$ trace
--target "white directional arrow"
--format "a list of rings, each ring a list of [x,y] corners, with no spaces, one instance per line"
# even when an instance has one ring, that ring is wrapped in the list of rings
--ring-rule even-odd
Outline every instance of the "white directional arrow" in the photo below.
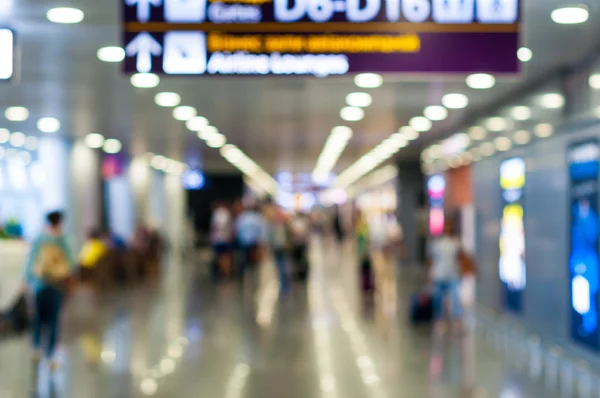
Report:
[[[137,56],[137,61],[136,66],[138,71],[144,73],[150,72],[152,68],[152,56],[159,56],[162,52],[162,47],[149,33],[143,32],[135,37],[125,48],[127,56]]]
[[[150,20],[151,6],[159,7],[162,3],[162,0],[125,0],[126,5],[130,6],[137,5],[137,18],[139,22],[147,22]]]

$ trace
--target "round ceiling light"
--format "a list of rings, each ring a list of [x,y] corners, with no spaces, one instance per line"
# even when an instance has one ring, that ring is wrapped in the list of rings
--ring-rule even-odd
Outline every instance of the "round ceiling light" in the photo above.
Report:
[[[487,131],[484,127],[480,126],[472,126],[468,131],[469,135],[472,140],[481,140],[485,139],[487,135]]]
[[[494,154],[496,150],[495,145],[490,142],[486,142],[481,144],[478,151],[481,156],[490,156]]]
[[[337,126],[332,129],[330,134],[333,137],[337,140],[343,141],[347,141],[352,137],[353,133],[352,129],[350,127],[344,126]]]
[[[361,92],[356,92],[346,95],[346,102],[348,106],[359,107],[367,107],[372,104],[372,97],[369,93]]]
[[[18,122],[24,121],[28,119],[29,117],[29,111],[28,109],[24,107],[17,106],[15,107],[10,107],[5,110],[5,116],[9,121]]]
[[[343,120],[348,121],[359,121],[363,119],[364,117],[364,110],[361,108],[348,106],[343,108],[340,111],[340,116]]]
[[[104,141],[103,148],[104,152],[108,153],[109,154],[115,154],[120,152],[122,148],[122,145],[120,141],[116,139],[107,139]]]
[[[173,107],[178,106],[181,102],[181,98],[179,94],[172,92],[161,92],[156,94],[154,100],[157,105],[163,107]]]
[[[442,99],[442,103],[446,108],[453,109],[462,109],[467,107],[469,102],[468,98],[466,95],[458,93],[450,93],[445,95]]]
[[[0,128],[0,144],[3,144],[8,142],[10,138],[10,132],[9,130],[4,128]]]
[[[520,61],[525,63],[531,61],[533,57],[533,53],[532,50],[526,47],[520,47],[517,52],[517,56]]]
[[[131,76],[130,81],[133,86],[137,88],[153,88],[157,86],[160,82],[160,78],[156,74],[150,73],[137,73]]]
[[[16,147],[23,147],[26,141],[26,138],[24,134],[20,132],[13,132],[15,133],[11,134],[10,141],[9,141],[11,146]]]
[[[389,138],[384,141],[390,144],[391,144],[399,149],[408,146],[409,141],[404,134],[403,134],[399,132],[399,133],[392,134]]]
[[[98,133],[90,133],[92,134],[88,134],[84,139],[84,142],[87,147],[94,149],[98,149],[103,147],[105,141],[104,136]]]
[[[494,76],[489,74],[483,73],[470,74],[466,79],[466,83],[470,88],[475,89],[488,89],[492,88],[495,84],[496,80]]]
[[[513,136],[513,138],[514,142],[520,145],[524,145],[530,142],[531,138],[531,136],[529,132],[525,130],[520,130],[516,132],[515,132]]]
[[[424,132],[429,131],[432,127],[432,123],[428,118],[420,116],[416,117],[414,117],[409,121],[409,125],[414,129],[420,132]]]
[[[548,93],[540,96],[539,101],[541,105],[545,108],[552,109],[556,109],[560,108],[564,105],[565,101],[564,97],[558,93]]]
[[[512,108],[511,112],[511,116],[516,120],[522,121],[529,120],[531,117],[531,113],[532,113],[530,108],[526,106],[516,106]]]
[[[27,137],[24,145],[27,150],[33,151],[37,149],[38,147],[38,140],[37,138],[33,136],[28,136],[30,137]]]
[[[163,170],[168,166],[169,162],[167,158],[161,155],[156,155],[152,157],[151,162],[150,162],[152,167],[157,170]]]
[[[84,12],[76,8],[62,7],[50,9],[47,13],[47,19],[51,22],[63,24],[73,24],[80,23],[84,18]]]
[[[558,8],[552,11],[551,18],[555,23],[560,24],[578,24],[586,22],[589,18],[589,12],[588,8],[584,5],[579,5],[577,6],[570,6]]]
[[[26,151],[20,151],[17,155],[19,160],[25,165],[29,165],[31,163],[32,159],[32,157],[30,153]]]
[[[538,137],[542,138],[546,138],[552,136],[553,132],[553,127],[551,124],[547,123],[541,123],[537,125],[536,124],[534,131],[535,135]]]
[[[216,134],[206,141],[206,145],[212,148],[220,148],[224,145],[225,145],[227,141],[225,136],[221,134]]]
[[[207,118],[200,116],[196,116],[186,121],[186,127],[191,131],[196,131],[196,132],[201,130],[209,125],[209,122]]]
[[[58,119],[51,117],[43,117],[38,120],[37,125],[38,130],[44,133],[53,133],[57,132],[60,128],[60,122]]]
[[[198,137],[203,140],[207,141],[213,138],[218,135],[220,135],[219,129],[214,126],[209,125],[198,131]]]
[[[501,136],[503,137],[498,137],[494,140],[494,144],[497,151],[503,152],[508,151],[512,146],[512,141],[507,137],[505,137]]]
[[[600,88],[600,73],[595,73],[597,74],[592,74],[589,78],[589,85],[592,89],[599,90]]]
[[[424,109],[424,116],[429,119],[433,121],[440,121],[446,119],[448,115],[448,112],[446,108],[442,106],[436,105],[431,105],[433,106],[429,106]]]
[[[197,111],[194,107],[188,106],[179,106],[173,109],[173,116],[176,120],[183,121],[187,121],[193,118],[197,115]]]
[[[403,135],[406,139],[410,141],[414,140],[418,138],[420,134],[417,130],[409,126],[404,126],[399,129],[399,133]]]
[[[101,48],[97,51],[97,56],[100,60],[104,62],[117,63],[122,61],[125,57],[125,52],[122,47],[114,46],[109,46]]]
[[[496,132],[504,131],[508,128],[508,124],[507,120],[501,117],[492,117],[486,120],[486,128],[491,131]]]
[[[383,83],[383,79],[381,75],[373,73],[362,73],[355,76],[354,81],[356,85],[361,88],[375,88],[380,87]]]

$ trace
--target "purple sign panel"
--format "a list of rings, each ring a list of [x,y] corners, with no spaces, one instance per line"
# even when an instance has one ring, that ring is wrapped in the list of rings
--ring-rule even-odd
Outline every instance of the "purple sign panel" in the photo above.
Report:
[[[197,0],[123,0],[125,61],[124,68],[127,73],[151,72],[175,75],[312,75],[320,77],[361,72],[458,73],[488,72],[493,73],[517,73],[519,64],[516,54],[519,44],[519,0]]]

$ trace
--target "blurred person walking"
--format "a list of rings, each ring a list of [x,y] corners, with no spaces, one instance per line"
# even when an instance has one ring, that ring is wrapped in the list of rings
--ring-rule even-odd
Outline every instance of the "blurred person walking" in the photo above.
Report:
[[[308,248],[310,233],[310,223],[307,216],[302,213],[297,213],[290,221],[289,225],[291,237],[291,243],[292,259],[297,279],[303,281],[308,278],[309,271]]]
[[[276,207],[268,213],[268,226],[269,244],[273,253],[273,257],[276,265],[280,281],[281,292],[284,294],[288,292],[290,286],[288,264],[286,253],[288,242],[285,216],[279,208]]]
[[[89,235],[87,240],[85,241],[79,254],[79,278],[82,285],[92,289],[98,288],[98,265],[107,254],[108,250],[106,243],[102,238],[101,233],[97,230],[92,230]]]
[[[454,234],[454,229],[451,223],[446,223],[444,227],[443,235],[433,240],[430,245],[429,262],[429,274],[433,287],[433,315],[436,322],[435,328],[438,333],[442,333],[445,330],[443,321],[445,300],[449,300],[450,320],[454,320],[459,326],[462,315],[462,307],[459,294],[460,274],[460,259],[463,252],[460,241]]]
[[[63,232],[63,212],[54,211],[47,215],[47,229],[33,243],[25,268],[25,282],[34,295],[34,312],[32,340],[34,352],[34,359],[39,360],[42,355],[42,340],[45,340],[44,354],[49,361],[51,371],[57,368],[57,364],[54,359],[54,355],[59,335],[60,317],[68,283],[75,266],[66,238]]]
[[[212,216],[210,227],[210,237],[214,256],[212,264],[212,276],[215,281],[225,278],[230,278],[232,271],[232,265],[231,248],[232,250],[233,221],[231,213],[223,202],[216,203]]]
[[[241,257],[239,275],[243,281],[248,270],[254,273],[258,265],[262,259],[262,249],[267,238],[267,231],[265,219],[260,212],[258,206],[254,205],[248,205],[236,219],[235,229],[239,246],[241,253]]]

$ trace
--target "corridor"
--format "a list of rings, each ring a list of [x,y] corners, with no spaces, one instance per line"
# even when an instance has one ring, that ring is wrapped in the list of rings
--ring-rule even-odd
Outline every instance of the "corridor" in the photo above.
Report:
[[[64,323],[64,338],[60,353],[61,368],[51,376],[43,363],[36,371],[31,364],[27,341],[23,338],[0,342],[0,398],[40,397],[81,398],[175,397],[244,398],[424,398],[488,397],[493,398],[533,398],[554,396],[512,370],[476,332],[469,331],[461,338],[453,335],[433,344],[429,327],[413,327],[407,323],[408,297],[415,291],[416,277],[402,274],[399,278],[396,303],[365,303],[359,297],[354,272],[356,268],[350,249],[338,250],[317,241],[312,248],[312,272],[309,286],[296,285],[289,295],[280,298],[278,284],[267,264],[256,281],[215,285],[207,281],[204,263],[194,264],[173,258],[160,285],[112,297],[95,304],[82,295],[72,300]],[[432,357],[441,359],[441,369],[435,373]],[[460,386],[473,380],[475,389],[467,392]],[[97,365],[90,363],[97,354],[101,358]]]

